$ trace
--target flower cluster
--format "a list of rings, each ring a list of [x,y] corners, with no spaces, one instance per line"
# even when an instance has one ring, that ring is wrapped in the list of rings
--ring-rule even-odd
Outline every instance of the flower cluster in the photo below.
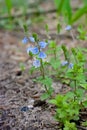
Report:
[[[30,36],[32,37],[27,38],[29,37],[24,37],[22,41],[23,44],[27,44],[29,41],[33,43],[35,42],[35,41],[34,37]]]
[[[35,46],[30,46],[27,48],[27,52],[29,55],[30,51],[33,55],[37,55],[37,58],[43,59],[47,57],[47,55],[41,50],[44,49],[47,45],[49,43],[47,43],[43,41],[40,41],[38,42],[37,43]],[[33,43],[37,42],[34,40],[36,39],[35,38],[31,36],[32,37],[26,38],[28,37],[24,37],[24,39],[22,41],[23,44],[25,44],[29,42],[29,41]],[[40,61],[39,60],[35,60],[34,62],[33,60],[33,65],[35,68],[40,67]]]
[[[64,61],[60,64],[63,66],[69,65],[68,66],[68,68],[71,69],[73,68],[73,63],[69,63],[68,61]]]

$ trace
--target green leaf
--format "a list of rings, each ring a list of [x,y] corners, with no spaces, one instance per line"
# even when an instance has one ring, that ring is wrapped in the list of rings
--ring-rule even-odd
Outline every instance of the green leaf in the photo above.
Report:
[[[48,101],[50,102],[48,103],[52,104],[57,105],[57,101],[54,99],[52,99]]]
[[[61,11],[65,0],[54,0],[55,5],[57,9],[57,13],[60,13]]]
[[[12,3],[11,0],[5,0],[5,1],[7,8],[9,16],[11,16]]]
[[[57,25],[57,32],[60,33],[61,29],[61,24],[59,22]]]
[[[23,25],[25,33],[28,32],[28,28],[26,24]]]
[[[70,23],[73,24],[75,22],[81,17],[85,14],[87,13],[87,6],[85,6],[82,8],[77,10],[77,12],[73,14],[72,18]]]
[[[70,4],[70,0],[54,0],[55,6],[56,6],[58,15],[60,15],[61,12],[64,16],[65,14],[65,19],[67,16],[68,24],[70,22],[72,15],[72,9]]]
[[[84,2],[84,6],[87,5],[87,0],[83,0]]]
[[[56,42],[55,41],[51,41],[49,45],[50,48],[56,48]]]
[[[38,81],[41,82],[45,87],[45,84],[48,88],[49,87],[52,85],[52,79],[46,76],[45,75],[45,79],[42,79]]]
[[[49,98],[51,96],[47,93],[43,93],[45,94],[42,94],[40,98],[42,99],[40,100],[45,100]]]
[[[81,84],[80,84],[83,88],[87,90],[87,83],[83,83]]]
[[[68,49],[67,51],[67,47],[63,44],[61,47],[63,51],[65,58],[65,60],[69,62],[70,57],[68,56],[70,55]]]
[[[62,79],[62,83],[69,84],[70,83],[70,79]]]
[[[72,122],[72,123],[66,120],[66,121],[64,125],[64,130],[77,130],[75,123]]]
[[[33,65],[29,70],[29,73],[32,74],[36,69]]]
[[[22,71],[26,70],[25,69],[25,65],[23,63],[19,63],[21,64],[19,65]]]
[[[49,32],[49,28],[47,23],[45,26],[46,33],[47,32],[48,33]]]
[[[86,101],[82,101],[84,102],[82,103],[85,108],[87,108],[87,99]]]
[[[38,40],[38,35],[35,33],[32,34],[32,35],[37,43]]]
[[[70,0],[65,0],[63,4],[63,7],[62,12],[65,16],[66,21],[67,20],[67,21],[69,25],[72,17],[72,9],[70,4]],[[66,18],[67,18],[68,19],[66,19]]]
[[[53,58],[51,58],[50,63],[53,68],[54,69],[58,69],[58,68],[60,65],[61,64],[59,59],[56,59],[56,60]]]
[[[82,121],[82,126],[87,127],[87,121],[83,122]]]

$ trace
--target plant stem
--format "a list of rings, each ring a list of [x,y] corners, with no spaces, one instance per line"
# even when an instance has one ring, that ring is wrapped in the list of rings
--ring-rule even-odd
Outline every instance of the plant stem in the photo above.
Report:
[[[70,33],[72,38],[74,42],[76,41],[72,30],[70,30]]]
[[[76,100],[76,96],[77,84],[76,80],[74,80],[75,88],[74,87],[74,92],[75,96],[74,97],[74,102]]]
[[[56,52],[56,47],[54,50],[54,55],[55,61],[57,59]]]
[[[45,76],[43,63],[42,59],[40,59],[41,68],[40,66],[40,68],[41,74],[44,80],[45,78]],[[49,93],[46,85],[45,84],[45,89],[47,93]]]
[[[45,79],[45,76],[43,63],[42,59],[40,59],[41,68],[40,66],[40,68],[43,79]]]

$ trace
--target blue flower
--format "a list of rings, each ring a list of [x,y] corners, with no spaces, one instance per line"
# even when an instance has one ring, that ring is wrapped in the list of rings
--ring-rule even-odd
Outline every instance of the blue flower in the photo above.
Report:
[[[32,37],[29,37],[30,42],[34,43],[35,42],[35,38],[31,36]]]
[[[38,43],[41,49],[46,47],[48,43],[44,42],[45,41],[41,41]]]
[[[65,30],[68,31],[72,29],[71,25],[69,25],[65,27]]]
[[[32,47],[28,47],[27,50],[28,55],[30,51],[31,53],[32,51]]]
[[[39,60],[35,60],[34,62],[33,60],[33,66],[36,68],[40,67],[40,61]]]
[[[73,68],[73,63],[68,63],[68,61],[64,61],[60,64],[62,64],[62,66],[64,66],[68,65],[68,68],[71,69]]]
[[[47,56],[44,52],[40,52],[38,55],[38,59],[39,58],[43,59],[47,57]]]
[[[23,45],[24,44],[28,43],[28,39],[29,38],[25,37],[24,38],[22,41]]]
[[[73,63],[70,63],[68,67],[68,68],[72,69],[73,67]]]
[[[38,47],[35,47],[31,49],[32,54],[38,54],[39,52],[39,51]]]
[[[68,61],[64,61],[60,64],[62,64],[62,66],[64,66],[68,64]]]

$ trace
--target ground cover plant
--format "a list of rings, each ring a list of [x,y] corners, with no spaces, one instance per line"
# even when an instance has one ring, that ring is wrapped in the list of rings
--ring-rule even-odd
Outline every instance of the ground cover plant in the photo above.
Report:
[[[75,22],[81,17],[87,13],[87,1],[85,0],[83,0],[83,7],[82,7],[79,9],[78,7],[77,12],[76,10],[74,14],[73,12],[71,2],[71,0],[63,0],[65,1],[58,0],[54,0],[54,1],[57,11],[58,16],[60,16],[62,14],[65,19],[66,22],[68,22],[68,24],[73,24]]]
[[[56,120],[60,123],[60,128],[64,130],[77,130],[78,125],[77,122],[79,123],[80,117],[80,112],[85,109],[87,108],[87,93],[86,95],[87,87],[87,77],[86,79],[87,68],[85,67],[87,60],[86,58],[87,50],[86,49],[80,50],[82,49],[78,47],[76,48],[71,48],[69,51],[66,46],[67,45],[62,44],[62,46],[57,46],[56,42],[55,41],[46,39],[45,41],[40,41],[38,35],[34,33],[29,37],[30,36],[26,35],[22,41],[23,44],[28,44],[29,40],[31,43],[31,44],[27,49],[27,53],[28,53],[31,58],[32,56],[33,61],[31,69],[29,70],[31,74],[35,71],[40,71],[40,76],[32,80],[41,83],[41,87],[43,87],[45,88],[45,92],[41,95],[41,100],[45,100],[49,99],[48,102],[54,104],[56,107],[56,112],[55,116]],[[71,90],[64,94],[59,94],[55,96],[54,95],[54,89],[53,91],[52,84],[53,80],[52,76],[54,76],[58,81],[60,78],[60,81],[69,85],[70,89]],[[70,31],[72,28],[69,24],[65,29],[66,31]],[[63,52],[64,57],[64,61],[61,61],[60,55],[63,54],[60,52]],[[47,55],[51,55],[49,59],[49,61],[43,59],[47,59]],[[27,34],[27,32],[26,26],[24,26],[25,34]],[[48,33],[48,25],[46,25],[46,30]],[[42,50],[46,48],[47,48],[46,52],[45,52]],[[77,38],[81,38],[82,40],[82,36]],[[83,50],[84,50],[86,51],[85,54]]]

